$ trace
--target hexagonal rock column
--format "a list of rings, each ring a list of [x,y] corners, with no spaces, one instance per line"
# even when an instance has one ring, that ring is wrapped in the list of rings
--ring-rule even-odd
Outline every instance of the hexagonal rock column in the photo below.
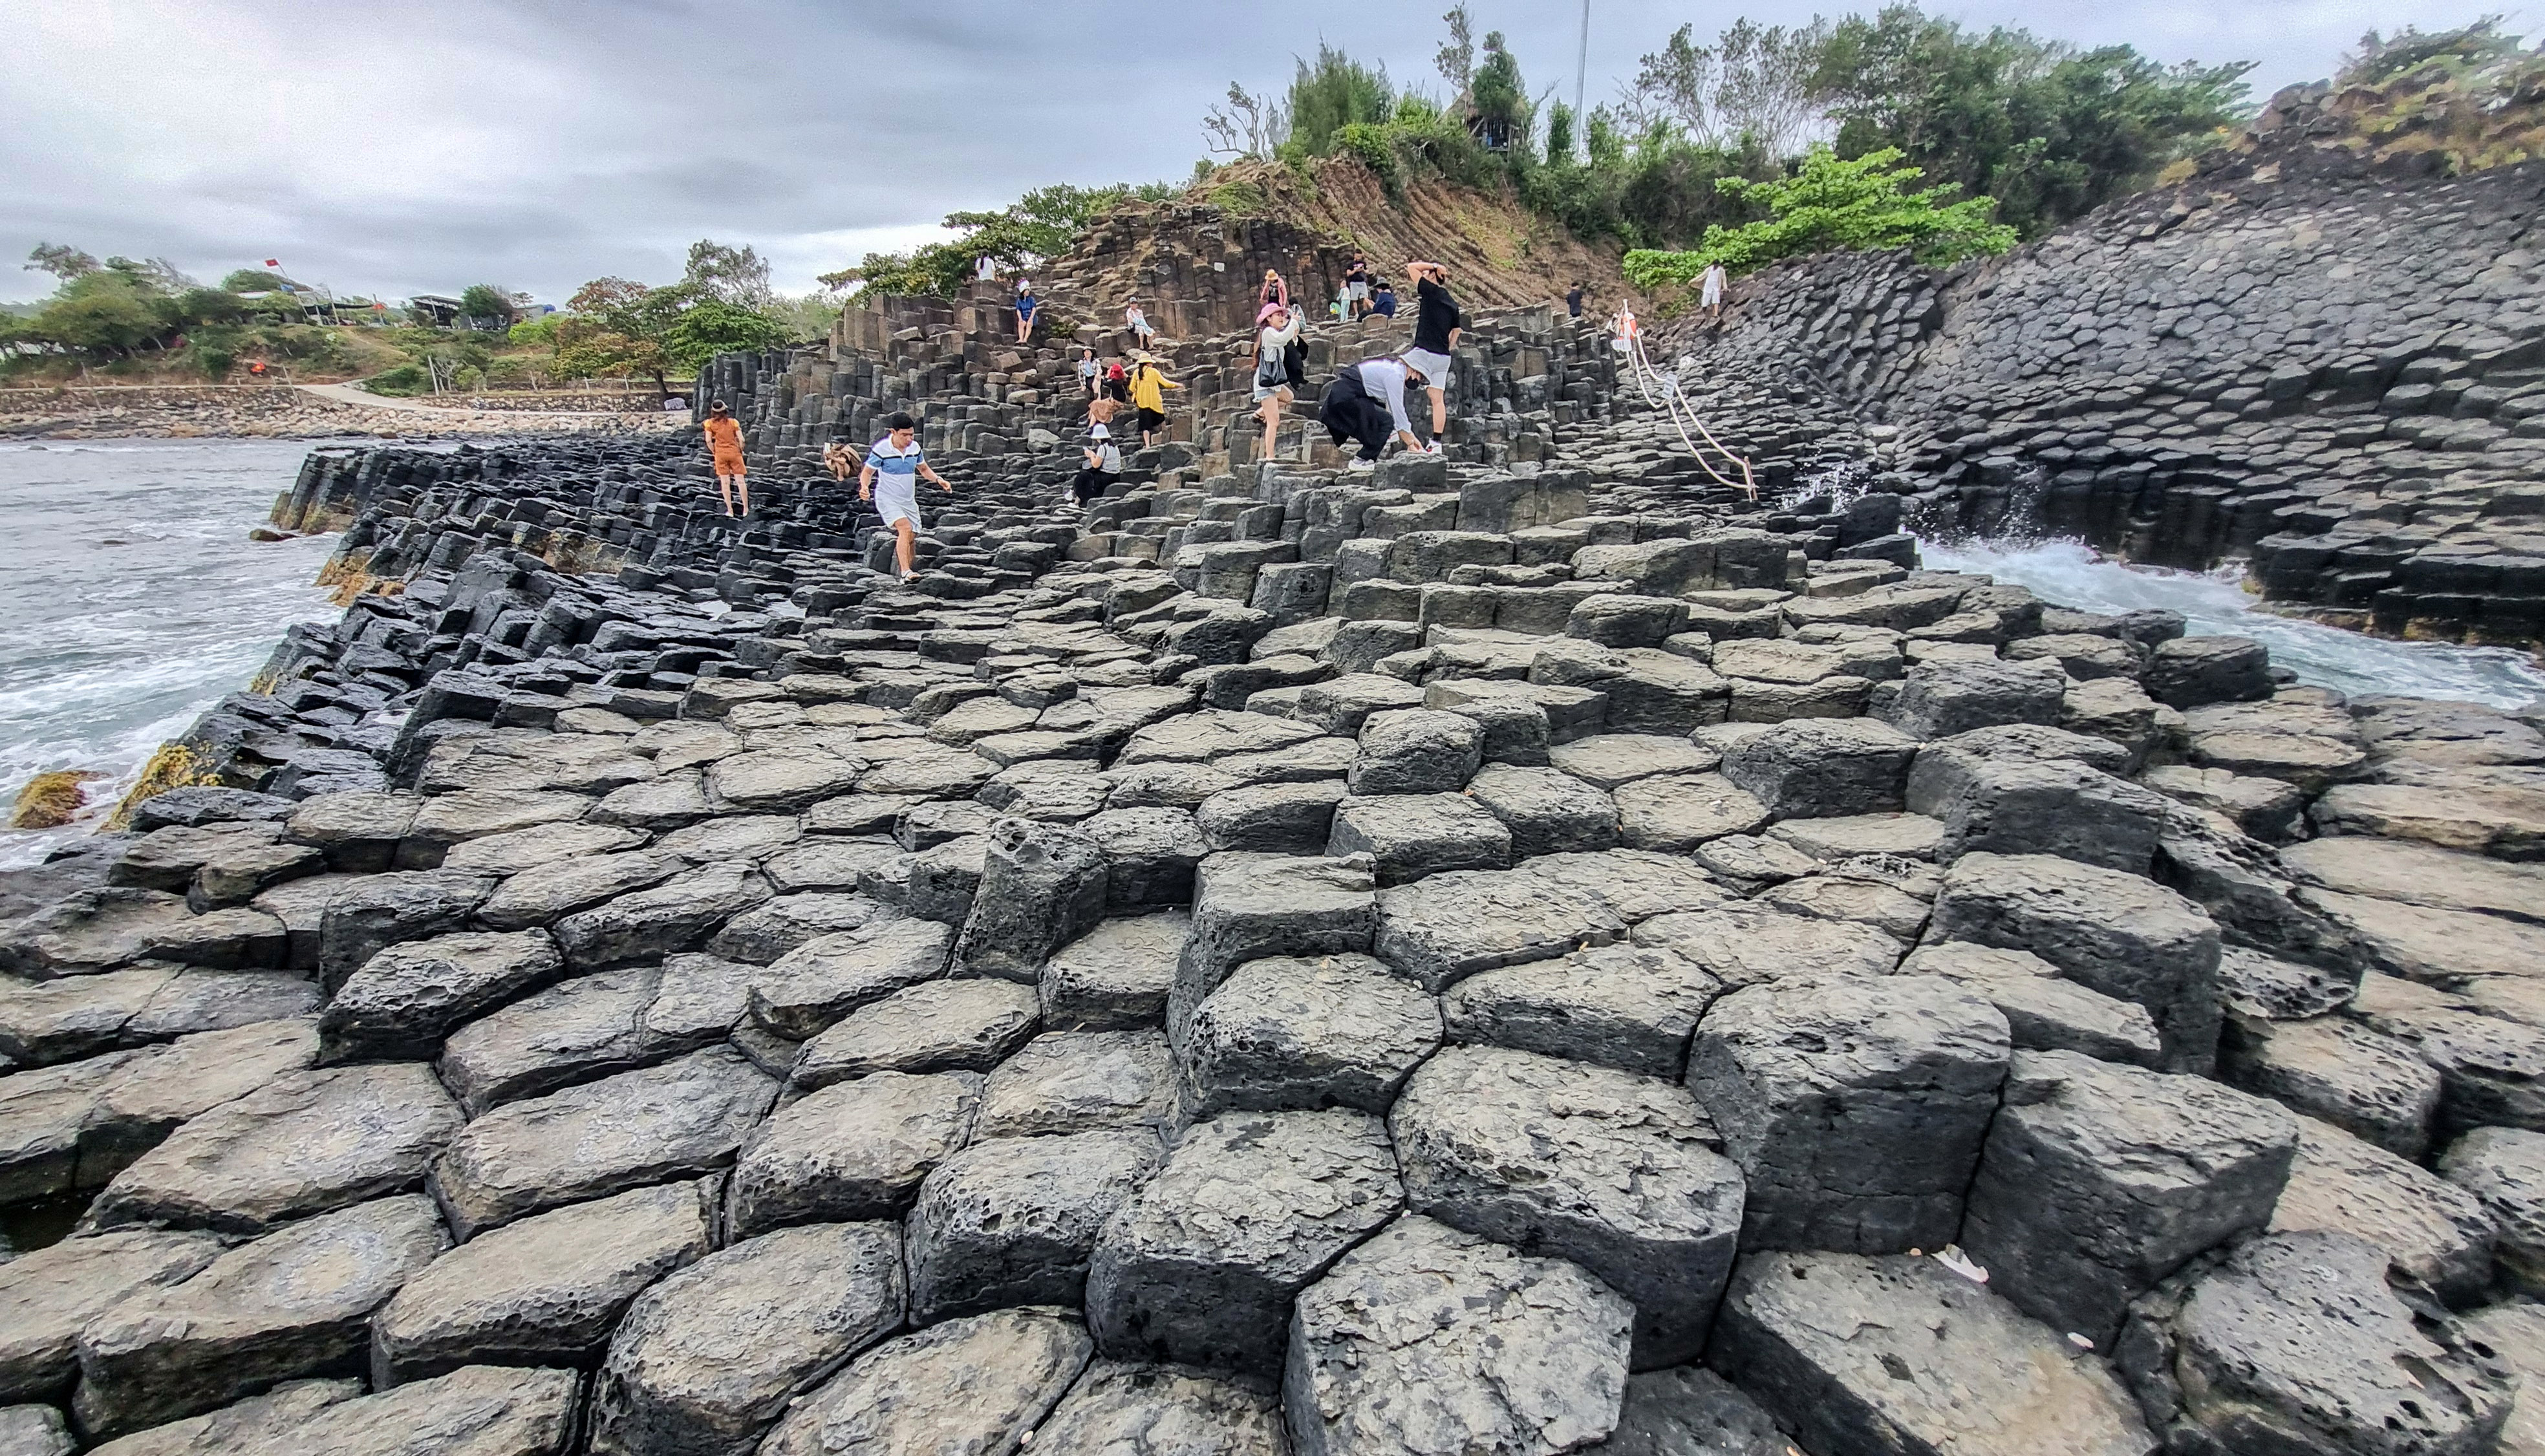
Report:
[[[2155,1018],[2172,1069],[2206,1073],[2214,1061],[2220,1018],[2217,991],[2220,933],[2208,915],[2178,894],[2138,876],[2047,855],[1971,853],[1953,863],[1938,894],[1926,937],[1929,942],[1955,940],[2029,951],[2095,991],[2144,1006]]]
[[[1686,1092],[1656,1079],[1501,1048],[1461,1047],[1443,1050],[1415,1074],[1388,1122],[1403,1160],[1409,1207],[1468,1232],[1574,1260],[1637,1306],[1633,1363],[1644,1369],[1680,1363],[1701,1351],[1716,1300],[1729,1274],[1742,1222],[1743,1184],[1738,1168],[1716,1152],[1713,1130]]]
[[[2474,1456],[2493,1451],[2512,1411],[2514,1372],[2408,1280],[2392,1275],[2386,1252],[2349,1234],[2308,1232],[2272,1235],[2245,1244],[2212,1266],[2188,1270],[2134,1305],[2114,1360],[2173,1450],[2398,1452]]]
[[[2058,750],[2055,743],[2029,745],[2009,736],[2057,730],[2007,728],[1975,731],[1920,749],[1908,781],[1906,801],[1909,811],[1935,819],[1944,826],[1936,857],[1946,863],[1968,852],[2051,854],[2135,874],[2145,874],[2154,854],[2165,814],[2165,801],[2148,789],[2073,758],[2040,756]]]
[[[1289,1452],[1275,1394],[1261,1382],[1220,1378],[1181,1365],[1127,1363],[1103,1358],[1093,1362],[1044,1423],[1034,1429],[1031,1449],[1038,1456],[1279,1456]]]
[[[1871,1254],[1939,1248],[1953,1240],[1962,1220],[1962,1203],[2009,1066],[2011,1041],[2006,1017],[1987,1002],[1941,977],[1897,975],[1777,982],[1733,992],[1714,1003],[1698,1025],[1686,1076],[1687,1089],[1709,1109],[1727,1152],[1748,1177],[1748,1196],[1741,1240],[1744,1249],[1821,1249]]]
[[[1721,772],[1779,818],[1824,818],[1898,811],[1903,808],[1903,789],[1918,743],[1893,727],[1872,719],[1794,718],[1738,741],[1725,753]]]
[[[853,1223],[783,1229],[733,1245],[655,1284],[639,1297],[616,1333],[592,1397],[593,1450],[622,1456],[692,1456],[696,1453],[747,1451],[802,1385],[902,1325],[906,1300],[899,1232],[890,1223]]]
[[[1156,1169],[1162,1151],[1155,1132],[1140,1130],[984,1140],[948,1158],[925,1180],[907,1226],[912,1314],[921,1323],[1014,1305],[1082,1303],[1089,1259],[1103,1226]]]
[[[1186,1130],[1159,1173],[1105,1225],[1091,1263],[1086,1300],[1089,1322],[1101,1348],[1120,1358],[1160,1360],[1276,1375],[1280,1369],[1293,1298],[1347,1250],[1395,1216],[1404,1201],[1393,1153],[1382,1121],[1363,1112],[1335,1110],[1273,1113],[1231,1113]]]
[[[602,1351],[629,1301],[657,1279],[705,1255],[711,1249],[714,1195],[711,1182],[660,1184],[569,1206],[495,1230],[437,1259],[407,1283],[370,1321],[372,1384],[381,1390],[480,1363],[586,1365]]]
[[[461,1115],[426,1065],[394,1063],[292,1073],[195,1118],[111,1180],[87,1214],[93,1228],[143,1223],[258,1234],[294,1219],[419,1185],[434,1155],[460,1129]]]
[[[1959,1456],[2151,1456],[2157,1448],[2127,1393],[2098,1360],[1932,1259],[1785,1251],[1746,1258],[1724,1303],[1710,1363],[1797,1422],[1795,1437],[1817,1453],[1950,1452]]]
[[[1104,919],[1108,880],[1107,855],[1091,838],[1067,827],[1019,819],[1001,819],[992,827],[982,879],[954,949],[954,962],[959,971],[1034,984],[1044,958]]]
[[[2063,1052],[2017,1053],[1971,1190],[1961,1245],[1991,1275],[1991,1287],[2054,1328],[2108,1345],[2128,1301],[2211,1248],[2266,1226],[2287,1178],[2299,1136],[2295,1118],[2274,1104],[2197,1077],[2154,1073]]]
[[[1009,1309],[938,1325],[879,1344],[792,1406],[757,1449],[759,1456],[830,1456],[843,1452],[1015,1452],[1087,1365],[1093,1343],[1074,1318],[1050,1309]]]
[[[1601,1441],[1615,1427],[1626,1382],[1632,1306],[1570,1261],[1529,1256],[1411,1213],[1346,1256],[1295,1301],[1283,1384],[1284,1410],[1298,1456],[1395,1456],[1421,1450],[1550,1456]]]
[[[1369,950],[1377,917],[1372,871],[1364,861],[1225,852],[1204,859],[1197,873],[1191,931],[1182,951],[1168,1005],[1168,1031],[1179,1047],[1194,1010],[1240,964],[1263,957],[1319,955]]]
[[[74,1405],[82,1428],[96,1436],[115,1435],[205,1412],[287,1379],[315,1375],[359,1359],[372,1312],[449,1247],[449,1237],[430,1200],[408,1193],[305,1219],[225,1253],[184,1283],[137,1292],[88,1325],[78,1339],[81,1380]]]
[[[1439,1046],[1443,1029],[1436,999],[1371,957],[1349,953],[1323,957],[1273,957],[1248,962],[1211,994],[1193,1013],[1178,1056],[1185,1117],[1207,1117],[1228,1109],[1271,1110],[1343,1106],[1384,1113],[1408,1075]]]

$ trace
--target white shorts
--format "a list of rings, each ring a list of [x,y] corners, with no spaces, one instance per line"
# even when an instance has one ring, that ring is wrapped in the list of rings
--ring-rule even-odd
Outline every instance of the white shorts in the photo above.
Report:
[[[1419,368],[1425,376],[1425,387],[1432,389],[1445,389],[1452,363],[1448,356],[1419,349],[1409,348],[1401,352],[1399,357]]]
[[[887,528],[906,519],[915,532],[923,528],[916,503],[916,476],[905,478],[907,483],[898,482],[890,475],[881,475],[877,480],[874,491],[874,505]]]

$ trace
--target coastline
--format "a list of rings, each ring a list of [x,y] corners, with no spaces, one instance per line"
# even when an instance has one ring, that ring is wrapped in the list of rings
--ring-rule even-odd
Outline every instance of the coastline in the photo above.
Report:
[[[277,385],[207,385],[73,386],[0,389],[0,440],[39,441],[125,438],[182,439],[478,438],[581,432],[647,434],[690,427],[689,415],[648,410],[511,408],[506,400],[476,400],[461,408],[384,398],[373,404],[338,397],[333,386]],[[563,396],[577,405],[607,403],[608,395]]]

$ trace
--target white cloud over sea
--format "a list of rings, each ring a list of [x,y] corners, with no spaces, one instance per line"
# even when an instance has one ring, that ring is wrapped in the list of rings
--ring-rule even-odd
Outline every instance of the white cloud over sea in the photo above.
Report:
[[[402,295],[491,282],[555,301],[601,273],[663,281],[698,236],[758,245],[789,290],[873,249],[909,247],[950,210],[995,205],[1035,185],[1183,178],[1203,149],[1197,120],[1231,80],[1275,89],[1322,39],[1388,65],[1398,81],[1437,85],[1429,62],[1447,1],[1291,4],[856,0],[824,4],[766,0],[449,0],[407,5],[281,0],[0,0],[0,255],[14,263],[40,240],[169,259],[205,278],[276,256],[296,276],[349,291]],[[2423,0],[2112,0],[2091,3],[1930,5],[1970,24],[2011,23],[2091,45],[2126,41],[2162,59],[2254,59],[2258,91],[2322,77],[2364,29],[2461,24],[2483,7]],[[1594,0],[1588,91],[1600,100],[1680,23],[1708,36],[1741,14],[1786,23],[1810,18],[1801,5]],[[1571,95],[1580,10],[1573,0],[1471,0],[1479,27],[1507,31],[1533,90]],[[39,296],[50,281],[0,271],[0,298]]]

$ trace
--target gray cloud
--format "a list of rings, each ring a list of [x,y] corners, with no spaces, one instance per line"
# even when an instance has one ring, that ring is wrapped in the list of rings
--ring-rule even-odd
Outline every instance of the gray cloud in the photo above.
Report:
[[[0,0],[13,50],[0,87],[13,143],[0,151],[0,257],[21,258],[39,239],[170,259],[207,278],[276,255],[296,275],[346,290],[405,295],[491,281],[556,301],[603,273],[663,281],[698,236],[758,245],[793,289],[870,247],[906,245],[951,209],[993,206],[1035,185],[1183,178],[1202,149],[1197,118],[1231,80],[1276,90],[1321,40],[1386,64],[1399,85],[1431,86],[1441,0],[1400,5],[864,0],[827,4],[804,0],[453,0],[401,8],[313,0],[197,0],[178,8],[122,0]],[[2428,0],[2114,0],[2110,3],[1959,4],[1936,7],[1971,25],[2017,24],[2084,43],[2131,42],[2164,59],[2256,59],[2260,89],[2323,76],[2361,30],[2462,22],[2470,8]],[[1744,11],[1738,4],[1594,0],[1588,90],[1597,103],[1680,23],[1708,36]],[[1507,31],[1534,91],[1571,95],[1580,13],[1574,4],[1472,0],[1479,26]],[[1751,5],[1764,21],[1808,20],[1799,5]],[[33,296],[45,281],[21,274],[0,296]]]

